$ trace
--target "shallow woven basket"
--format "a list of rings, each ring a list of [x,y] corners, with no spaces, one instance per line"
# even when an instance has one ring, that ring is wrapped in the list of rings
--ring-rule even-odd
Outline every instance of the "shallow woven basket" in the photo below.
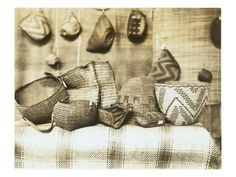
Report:
[[[56,125],[67,130],[74,130],[82,127],[95,125],[98,121],[97,110],[97,108],[95,104],[89,104],[92,102],[85,100],[66,100],[62,102],[59,102],[55,105],[53,109],[52,118]]]
[[[53,76],[48,76],[41,78],[25,85],[16,90],[15,95],[16,104],[24,118],[28,119],[29,120],[35,124],[45,123],[50,122],[51,118],[51,114],[53,110],[54,105],[59,101],[60,101],[64,99],[69,96],[68,95],[62,81],[57,78]]]
[[[184,83],[176,81],[176,82],[163,83],[159,83],[155,84],[155,91],[157,100],[159,107],[165,116],[168,121],[172,124],[177,125],[187,125],[192,124],[197,122],[199,118],[199,116],[202,112],[203,109],[207,103],[209,83],[202,82],[190,83]]]

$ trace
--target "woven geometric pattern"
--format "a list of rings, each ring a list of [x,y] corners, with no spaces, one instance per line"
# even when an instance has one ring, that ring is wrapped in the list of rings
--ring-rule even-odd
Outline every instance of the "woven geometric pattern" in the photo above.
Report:
[[[50,28],[48,19],[46,18],[42,12],[36,12],[34,13],[29,15],[22,20],[19,25],[23,31],[27,33],[30,37],[36,40],[41,40],[47,36],[50,32]]]
[[[130,41],[135,42],[135,43],[142,42],[142,40],[144,40],[145,35],[147,27],[146,28],[146,23],[147,23],[145,18],[146,18],[144,13],[138,9],[132,9],[130,13],[128,24],[127,31],[127,35]]]
[[[154,89],[155,81],[153,77],[134,77],[136,78],[129,79],[123,86],[119,93],[119,103],[123,105],[124,107],[128,107],[132,106],[133,107],[133,111],[135,115],[142,114],[148,112],[156,112],[159,110],[158,109],[155,97]]]
[[[171,83],[167,84],[156,84],[155,87],[156,96],[158,104],[161,110],[168,120],[172,123],[176,125],[183,125],[195,123],[197,121],[198,121],[199,116],[207,102],[208,94],[208,84],[202,83],[194,84],[190,84],[192,83],[186,84],[177,82],[172,84]]]
[[[94,168],[180,168],[199,168],[203,169],[216,168],[220,168],[220,157],[219,150],[216,146],[213,140],[205,128],[199,124],[181,127],[168,125],[152,128],[143,128],[138,126],[126,125],[119,129],[115,129],[99,124],[95,126],[87,127],[70,132],[64,130],[56,126],[50,134],[43,134],[24,124],[19,123],[16,125],[15,152],[15,166],[18,168]]]
[[[151,73],[150,71],[149,76],[151,76],[155,78],[158,83],[160,83],[170,81],[175,81],[180,79],[180,75],[181,71],[180,72],[180,67],[177,62],[171,54],[167,49],[163,49],[161,53],[161,56],[153,63]]]

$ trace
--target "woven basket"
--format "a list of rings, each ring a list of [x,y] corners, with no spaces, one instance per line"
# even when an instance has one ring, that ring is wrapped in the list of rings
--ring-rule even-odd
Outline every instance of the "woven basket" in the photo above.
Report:
[[[79,88],[98,87],[97,79],[95,73],[94,62],[91,62],[83,66],[79,66],[73,69],[68,71],[60,76],[60,78],[62,78],[66,85],[67,85],[68,89]]]
[[[118,97],[115,79],[113,71],[111,66],[108,61],[103,61],[99,62],[94,62],[95,67],[95,71],[97,79],[99,85],[100,93],[100,104],[101,108],[110,108],[113,104],[117,103],[117,99]]]
[[[202,111],[207,102],[208,94],[209,83],[202,82],[190,83],[184,83],[176,81],[177,82],[162,83],[164,84],[158,83],[155,86],[155,91],[158,104],[161,110],[165,116],[168,121],[172,124],[177,125],[187,125],[192,124],[197,122]]]
[[[53,122],[55,122],[55,126],[56,125],[69,131],[77,129],[82,127],[95,125],[98,122],[97,109],[95,104],[89,104],[92,102],[85,100],[76,100],[78,101],[65,100],[67,101],[59,102],[54,106],[52,116]]]
[[[132,106],[133,108],[134,115],[138,115],[143,114],[147,112],[157,112],[158,110],[157,104],[156,102],[154,89],[155,81],[156,80],[151,77],[136,77],[128,80],[128,82],[123,85],[121,90],[119,93],[119,103],[125,107]]]
[[[73,101],[80,100],[85,100],[95,103],[97,106],[99,103],[99,88],[95,87],[90,87],[86,88],[72,89],[67,89],[67,90],[70,100],[75,100]]]
[[[16,103],[23,117],[27,119],[35,124],[45,123],[50,122],[51,118],[51,114],[53,110],[54,105],[59,101],[60,101],[64,99],[69,96],[68,95],[64,86],[63,85],[62,81],[57,78],[53,76],[48,76],[41,78],[23,86],[16,90],[15,95],[15,97]]]
[[[99,121],[107,125],[116,129],[120,128],[125,122],[126,119],[131,117],[132,115],[132,109],[125,109],[120,106],[114,105],[115,106],[107,109],[99,109],[98,114],[99,112]]]

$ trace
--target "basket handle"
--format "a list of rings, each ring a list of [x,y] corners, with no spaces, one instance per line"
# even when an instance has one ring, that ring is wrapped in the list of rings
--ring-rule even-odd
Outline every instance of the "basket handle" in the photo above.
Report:
[[[25,122],[32,127],[38,131],[42,133],[50,133],[53,129],[55,125],[55,122],[52,120],[49,128],[45,129],[42,129],[40,128],[32,122],[26,118],[24,117],[22,117]]]
[[[47,72],[45,72],[44,73],[46,76],[50,76],[55,78],[59,80],[63,85],[66,89],[67,87],[67,86],[64,81],[63,78],[59,77],[56,76],[51,73]]]

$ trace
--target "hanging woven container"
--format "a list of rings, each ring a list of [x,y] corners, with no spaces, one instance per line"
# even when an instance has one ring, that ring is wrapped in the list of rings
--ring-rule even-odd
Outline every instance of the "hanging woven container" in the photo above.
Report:
[[[128,19],[127,35],[129,40],[135,43],[138,43],[143,41],[146,35],[147,31],[147,26],[146,17],[142,11],[138,9],[132,9],[130,13],[129,20]]]
[[[60,101],[64,99],[69,96],[68,95],[62,81],[59,79],[53,76],[48,76],[41,78],[23,86],[16,90],[15,95],[15,97],[16,103],[21,113],[25,119],[27,119],[35,124],[45,123],[50,122],[51,118],[51,114],[53,110],[54,105],[59,101]]]
[[[66,37],[71,37],[76,36],[80,33],[81,29],[81,26],[75,14],[74,14],[71,10],[68,14],[66,19],[65,19],[63,24],[61,28],[61,33],[60,31],[61,36]]]
[[[111,47],[115,37],[115,31],[110,21],[106,15],[104,14],[102,14],[99,18],[97,23],[96,24],[93,32],[90,38],[89,39],[88,44],[86,50],[90,52],[101,53],[106,53]]]
[[[155,86],[155,91],[157,100],[159,107],[166,118],[171,124],[178,125],[187,125],[192,124],[198,122],[199,116],[202,112],[203,109],[207,103],[209,83],[204,82],[188,83],[175,82],[173,81],[174,82],[164,83],[157,83]]]
[[[150,76],[156,79],[156,82],[160,83],[164,83],[170,81],[178,81],[180,78],[181,74],[181,70],[180,66],[177,61],[174,57],[169,50],[166,49],[164,45],[160,55],[157,59],[152,65],[152,69],[148,76]]]
[[[30,14],[21,20],[19,26],[22,30],[25,33],[32,39],[38,41],[42,40],[48,36],[49,34],[50,36],[51,31],[49,23],[49,21],[43,13],[43,12],[39,10],[40,11],[33,12],[35,13]]]
[[[52,116],[53,122],[55,122],[55,125],[70,131],[83,127],[95,125],[98,122],[97,109],[96,105],[86,100],[76,100],[78,101],[64,100],[66,101],[59,102],[54,106]]]

